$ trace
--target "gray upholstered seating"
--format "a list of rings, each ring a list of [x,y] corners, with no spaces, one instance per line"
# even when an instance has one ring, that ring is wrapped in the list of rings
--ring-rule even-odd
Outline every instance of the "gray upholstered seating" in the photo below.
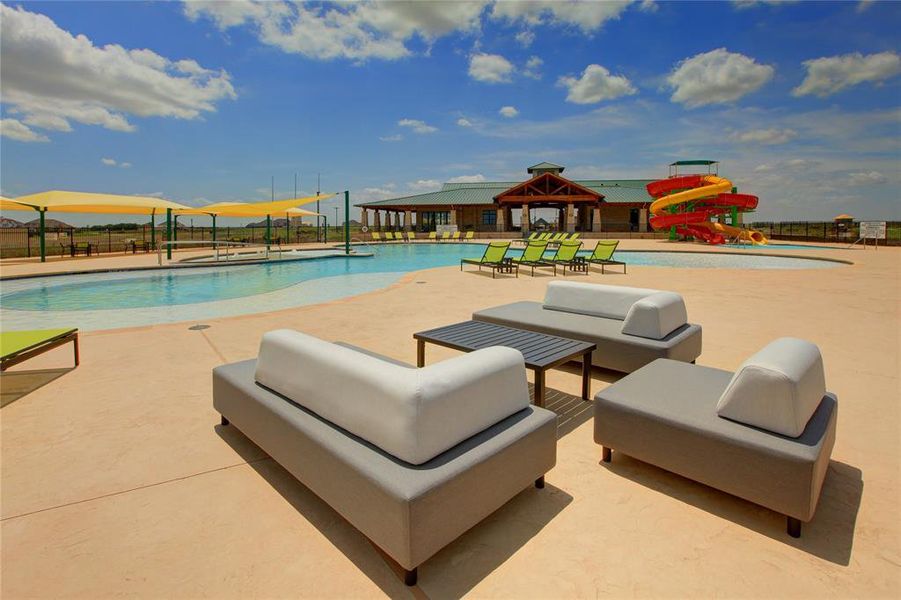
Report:
[[[232,424],[346,519],[406,570],[406,583],[415,584],[419,565],[530,485],[544,486],[544,475],[556,461],[556,414],[530,405],[523,355],[509,348],[488,348],[420,369],[345,345],[333,344],[294,331],[280,330],[264,335],[259,358],[216,367],[213,372],[213,403],[224,425]]]
[[[594,440],[603,447],[602,460],[610,462],[612,449],[779,512],[787,517],[788,533],[799,538],[802,524],[813,518],[835,440],[838,399],[825,389],[822,361],[818,349],[811,343],[785,337],[772,343],[746,361],[736,373],[669,360],[657,360],[596,394],[595,405]]]
[[[659,358],[666,358],[692,363],[701,353],[701,326],[687,322],[687,314],[683,299],[673,292],[618,286],[569,282],[550,282],[543,302],[522,301],[481,310],[472,314],[473,319],[516,328],[592,342],[598,346],[592,356],[592,365],[623,372],[631,372]]]

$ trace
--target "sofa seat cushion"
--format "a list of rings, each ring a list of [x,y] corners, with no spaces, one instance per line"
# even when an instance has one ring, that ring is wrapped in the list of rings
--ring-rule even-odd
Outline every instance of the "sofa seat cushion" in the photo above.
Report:
[[[823,361],[817,346],[807,341],[794,338],[781,338],[772,342],[744,362],[735,373],[718,401],[717,412],[722,417],[792,437],[798,437],[804,430],[810,418],[816,410],[826,391]]]
[[[686,324],[659,340],[639,337],[622,333],[622,321],[544,308],[541,302],[522,301],[473,312],[472,319],[533,331],[596,343],[597,348],[592,355],[592,365],[623,372],[631,372],[659,358],[668,358],[689,362],[695,360],[701,353],[701,327],[693,324]]]
[[[834,442],[837,408],[835,396],[825,395],[800,437],[792,438],[718,417],[716,410],[717,403],[732,378],[731,372],[668,360],[658,360],[616,382],[595,395],[595,442],[610,448],[804,521],[812,517]]]
[[[412,464],[421,464],[516,412],[528,407],[530,403],[523,357],[519,351],[501,347],[487,348],[419,369],[410,368],[291,330],[276,330],[265,334],[261,343],[255,376],[258,383],[288,398],[400,459]]]

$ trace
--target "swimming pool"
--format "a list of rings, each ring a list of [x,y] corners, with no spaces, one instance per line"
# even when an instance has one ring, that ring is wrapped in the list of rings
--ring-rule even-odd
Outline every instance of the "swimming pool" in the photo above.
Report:
[[[733,249],[760,250],[830,250],[843,249],[838,246],[806,245],[798,244],[785,244],[771,243],[764,245],[740,244],[725,244],[721,247]]]
[[[46,277],[7,281],[0,283],[0,319],[5,329],[75,326],[85,329],[101,329],[203,319],[271,311],[328,301],[380,289],[397,281],[407,272],[435,267],[455,265],[464,257],[478,257],[485,248],[481,244],[403,244],[376,247],[374,257],[331,257],[250,265],[103,273]],[[617,254],[631,265],[690,268],[787,269],[812,269],[837,267],[842,263],[796,258],[723,253],[630,251]]]

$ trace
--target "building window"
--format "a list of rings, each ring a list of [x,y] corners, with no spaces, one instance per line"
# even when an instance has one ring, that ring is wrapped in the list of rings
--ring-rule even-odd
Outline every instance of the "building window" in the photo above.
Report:
[[[421,218],[421,231],[430,231],[435,230],[438,225],[447,225],[450,221],[450,213],[445,211],[441,212],[424,211],[419,213]]]
[[[482,211],[482,217],[481,221],[482,225],[489,226],[495,226],[497,222],[497,214],[496,210],[492,209],[487,209]]]

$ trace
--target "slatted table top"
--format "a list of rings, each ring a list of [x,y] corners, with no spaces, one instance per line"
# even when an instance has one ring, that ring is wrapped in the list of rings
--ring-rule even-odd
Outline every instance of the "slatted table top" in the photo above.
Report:
[[[561,364],[592,351],[597,347],[593,343],[503,326],[485,322],[471,320],[416,333],[414,339],[467,352],[492,346],[505,346],[519,350],[523,354],[527,368],[545,370]]]

